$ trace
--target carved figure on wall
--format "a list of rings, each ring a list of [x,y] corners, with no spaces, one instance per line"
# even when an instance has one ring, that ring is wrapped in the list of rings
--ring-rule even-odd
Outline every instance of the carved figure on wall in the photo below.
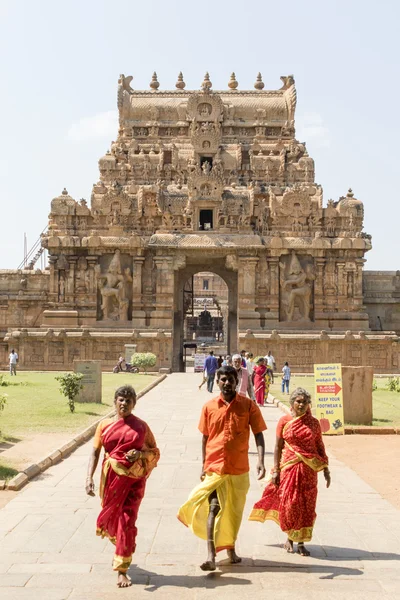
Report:
[[[63,271],[59,271],[58,290],[58,300],[61,304],[65,302],[65,272]]]
[[[211,165],[209,161],[205,161],[202,165],[202,167],[201,167],[204,174],[205,175],[209,175],[211,170]]]
[[[284,302],[286,309],[286,316],[288,321],[294,321],[295,309],[297,307],[299,311],[301,320],[310,321],[310,316],[312,292],[312,282],[315,278],[312,269],[312,265],[307,265],[306,270],[303,269],[294,251],[292,251],[288,272],[288,276],[284,279],[285,265],[280,263],[282,271],[282,280],[281,284],[283,292],[286,292]]]
[[[190,195],[189,197],[186,206],[184,210],[184,227],[188,228],[192,228],[192,218],[193,214],[192,201]]]
[[[122,274],[120,258],[120,251],[116,250],[106,274],[102,275],[100,265],[96,265],[96,274],[98,278],[98,285],[101,296],[101,306],[102,316],[104,320],[127,320],[128,316],[128,310],[129,300],[126,293],[126,284],[133,281],[129,268],[126,268]]]

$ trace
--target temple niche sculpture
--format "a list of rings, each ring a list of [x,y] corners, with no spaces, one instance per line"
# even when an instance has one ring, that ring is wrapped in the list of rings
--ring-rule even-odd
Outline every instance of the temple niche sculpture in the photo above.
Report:
[[[350,365],[373,364],[377,371],[393,372],[399,369],[397,336],[389,328],[377,327],[379,311],[375,281],[363,276],[364,254],[371,249],[371,237],[363,230],[364,206],[350,190],[339,199],[324,201],[322,186],[315,182],[315,167],[304,140],[296,139],[295,120],[297,94],[293,75],[283,76],[281,89],[266,90],[259,73],[252,90],[241,90],[233,73],[226,90],[214,91],[208,72],[198,90],[187,90],[181,72],[174,90],[162,90],[155,73],[148,91],[133,90],[133,77],[119,76],[117,100],[120,127],[106,154],[99,161],[99,180],[93,185],[91,201],[73,199],[66,190],[52,200],[48,228],[41,240],[49,255],[49,268],[41,274],[25,272],[0,278],[0,318],[8,329],[2,344],[3,359],[10,345],[18,348],[22,364],[27,368],[71,366],[74,358],[100,358],[106,368],[112,365],[125,343],[136,343],[138,351],[155,351],[159,367],[182,369],[183,325],[183,292],[186,281],[200,272],[211,272],[223,278],[229,289],[226,317],[226,351],[250,346],[254,354],[262,354],[273,341],[275,358],[289,360],[293,369],[310,370],[314,362],[336,360]],[[393,298],[400,287],[393,283]],[[364,299],[372,307],[369,315]]]

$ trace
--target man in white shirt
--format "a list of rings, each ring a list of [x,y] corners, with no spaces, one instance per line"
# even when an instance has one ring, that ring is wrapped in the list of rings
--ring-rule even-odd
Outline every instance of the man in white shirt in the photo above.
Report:
[[[9,362],[10,374],[12,377],[13,373],[15,377],[16,375],[16,367],[18,360],[18,354],[12,349],[10,354],[9,357]]]
[[[273,374],[275,366],[275,360],[270,350],[269,350],[267,355],[264,357],[266,362],[266,365],[270,373],[271,379],[271,383],[274,383],[274,378]]]

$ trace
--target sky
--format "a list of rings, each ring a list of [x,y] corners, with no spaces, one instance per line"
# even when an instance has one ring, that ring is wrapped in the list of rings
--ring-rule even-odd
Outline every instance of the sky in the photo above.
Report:
[[[365,206],[365,231],[372,235],[373,249],[367,255],[367,270],[400,270],[398,158],[400,78],[399,74],[400,44],[398,31],[400,5],[397,1],[343,0],[273,0],[222,0],[195,2],[188,0],[105,1],[101,0],[0,0],[0,199],[1,205],[0,268],[16,268],[23,259],[24,232],[31,247],[46,226],[51,199],[59,195],[65,186],[74,199],[90,199],[92,184],[98,180],[98,161],[117,134],[116,98],[118,74],[133,75],[133,89],[149,89],[152,72],[157,71],[160,89],[174,89],[179,70],[183,72],[187,89],[199,89],[205,72],[209,71],[214,89],[227,89],[230,74],[234,70],[240,89],[251,89],[260,70],[267,89],[280,89],[280,75],[294,74],[298,96],[296,119],[297,138],[305,143],[316,164],[316,181],[324,187],[324,204],[345,194],[350,186]]]

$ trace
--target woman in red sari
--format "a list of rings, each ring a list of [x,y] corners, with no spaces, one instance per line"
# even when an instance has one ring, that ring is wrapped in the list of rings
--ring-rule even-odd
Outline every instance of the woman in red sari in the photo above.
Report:
[[[251,520],[263,522],[267,520],[274,520],[288,536],[284,547],[288,553],[294,553],[293,542],[297,542],[297,552],[303,556],[309,556],[309,552],[303,543],[310,541],[316,516],[317,484],[318,472],[323,470],[327,488],[331,480],[319,421],[312,416],[310,408],[310,395],[304,388],[297,388],[291,395],[290,400],[292,415],[284,415],[278,423],[273,467],[271,477],[264,490],[261,500],[255,504],[249,518]]]
[[[105,451],[101,474],[100,495],[102,502],[102,509],[97,520],[97,535],[108,538],[116,547],[113,563],[113,569],[118,572],[117,587],[128,587],[132,583],[127,573],[135,550],[137,533],[136,522],[139,508],[145,492],[146,481],[153,468],[157,465],[159,454],[153,434],[146,423],[131,413],[137,401],[134,388],[128,385],[116,389],[114,402],[116,410],[115,418],[103,420],[97,428],[94,440],[94,446],[90,457],[86,485],[86,494],[94,496],[94,487],[93,476],[97,466],[102,446]]]
[[[265,397],[266,393],[266,377],[268,376],[267,369],[264,358],[260,357],[257,361],[257,365],[253,368],[252,379],[254,390],[256,402],[259,406],[264,406]]]

